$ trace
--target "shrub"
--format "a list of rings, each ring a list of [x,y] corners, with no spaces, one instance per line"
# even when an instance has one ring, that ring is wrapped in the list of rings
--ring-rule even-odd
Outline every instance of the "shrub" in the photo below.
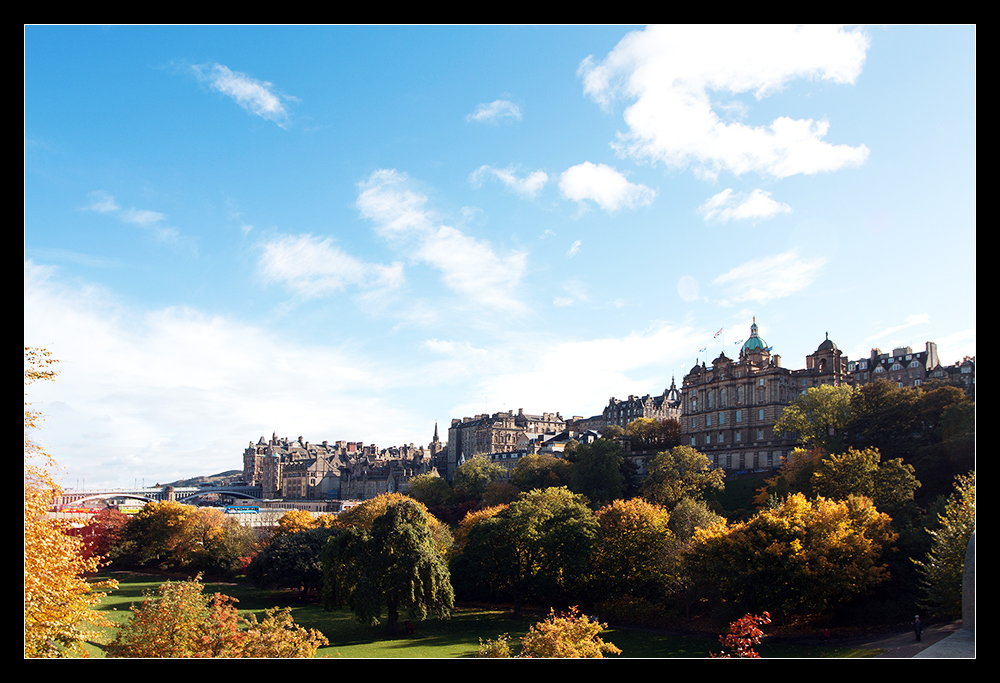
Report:
[[[576,606],[563,613],[557,613],[552,609],[546,619],[533,625],[529,631],[521,640],[521,651],[519,658],[603,658],[604,653],[621,654],[621,650],[612,644],[604,642],[598,635],[608,626],[580,613]],[[510,657],[509,637],[505,634],[494,640],[480,641],[479,657]]]
[[[108,657],[156,658],[273,657],[311,658],[320,646],[328,644],[327,638],[317,630],[306,630],[294,623],[288,608],[267,610],[263,621],[259,622],[254,614],[242,619],[234,605],[236,599],[217,593],[209,597],[203,593],[204,587],[197,578],[183,582],[168,582],[160,586],[156,595],[147,594],[142,604],[132,608],[133,615],[129,622],[120,627],[115,638],[106,649]]]

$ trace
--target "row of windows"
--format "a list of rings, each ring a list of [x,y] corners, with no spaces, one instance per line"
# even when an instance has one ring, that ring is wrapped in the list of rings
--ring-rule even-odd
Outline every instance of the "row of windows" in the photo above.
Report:
[[[711,433],[704,435],[704,445],[718,444],[722,444],[726,443],[725,438],[725,433],[720,431],[715,435],[714,440]],[[733,443],[742,443],[743,430],[738,430],[734,432]],[[756,429],[756,441],[763,441],[765,437],[765,429]],[[692,447],[698,447],[698,436],[691,436],[690,441]]]
[[[764,452],[740,453],[738,460],[735,464],[733,454],[726,454],[724,457],[724,463],[719,461],[722,459],[718,453],[713,456],[713,464],[717,467],[723,466],[727,469],[737,469],[744,470],[749,468],[758,469],[763,467],[772,468],[782,461],[784,455],[779,451],[768,451]]]
[[[726,412],[720,412],[715,415],[715,424],[722,426],[726,424]],[[744,420],[744,410],[734,410],[735,423],[742,423]],[[704,416],[705,418],[705,426],[709,427],[713,426],[713,414],[708,414]],[[691,417],[691,430],[698,430],[697,421],[698,417]],[[765,409],[758,409],[757,414],[757,419],[763,422]]]

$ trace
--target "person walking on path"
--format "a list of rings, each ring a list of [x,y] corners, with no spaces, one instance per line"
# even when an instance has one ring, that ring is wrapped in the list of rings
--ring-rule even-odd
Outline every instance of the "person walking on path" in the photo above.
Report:
[[[919,615],[916,615],[913,624],[913,629],[915,636],[916,642],[920,642],[922,637],[923,627]]]

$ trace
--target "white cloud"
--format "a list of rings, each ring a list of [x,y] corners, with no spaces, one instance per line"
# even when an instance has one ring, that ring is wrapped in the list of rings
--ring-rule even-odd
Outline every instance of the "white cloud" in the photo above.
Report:
[[[508,119],[521,120],[522,116],[520,109],[516,104],[507,100],[498,99],[490,103],[479,104],[474,112],[471,113],[466,116],[466,122],[477,122],[496,123],[504,119]]]
[[[809,286],[815,279],[826,262],[825,258],[806,259],[799,256],[796,250],[792,249],[775,255],[758,258],[736,267],[714,279],[713,284],[726,288],[729,299],[737,302],[750,301],[761,303],[788,296]]]
[[[781,90],[797,79],[824,80],[839,84],[853,84],[862,70],[870,40],[863,30],[825,26],[656,26],[628,34],[599,64],[589,57],[579,66],[586,93],[606,108],[619,98],[628,102],[623,115],[629,130],[619,135],[618,152],[640,159],[660,161],[677,168],[693,166],[697,174],[714,178],[724,170],[738,175],[751,172],[777,177],[832,171],[864,163],[869,153],[867,146],[830,145],[824,139],[830,127],[826,120],[800,119],[778,116],[767,126],[753,126],[738,122],[725,122],[718,112],[745,109],[741,103],[713,103],[712,93],[726,98],[751,92],[758,100]]]
[[[906,318],[903,324],[890,327],[882,330],[866,338],[865,341],[869,342],[883,338],[892,335],[901,330],[918,325],[929,323],[930,319],[929,314],[909,314]]]
[[[559,186],[562,193],[566,198],[579,202],[593,201],[610,214],[623,208],[634,209],[651,203],[657,193],[644,185],[630,183],[622,173],[607,165],[584,162],[568,169],[561,174]]]
[[[524,304],[518,299],[516,291],[526,268],[526,254],[516,251],[500,256],[488,242],[474,238],[453,227],[441,223],[427,207],[427,197],[411,188],[409,178],[393,170],[379,170],[361,184],[358,206],[363,216],[375,222],[375,231],[415,262],[426,264],[438,270],[444,283],[453,291],[466,297],[478,305],[496,308],[509,312],[523,312]]]
[[[535,197],[548,181],[548,176],[544,171],[536,170],[524,177],[519,177],[514,166],[503,169],[495,168],[484,164],[470,175],[470,183],[477,187],[482,184],[484,176],[490,175],[498,179],[507,187],[522,196],[531,199]]]
[[[569,249],[566,254],[567,258],[573,258],[578,252],[582,244],[581,240],[575,240]]]
[[[231,71],[228,67],[217,63],[210,66],[204,65],[196,65],[191,67],[200,80],[208,83],[211,88],[231,98],[247,111],[279,125],[283,127],[289,116],[286,102],[297,101],[294,97],[280,95],[274,92],[272,83],[255,79],[243,73]]]
[[[176,243],[180,237],[179,231],[173,227],[161,225],[167,218],[166,214],[146,209],[138,209],[134,207],[127,209],[122,209],[115,200],[113,196],[103,191],[95,191],[88,194],[92,202],[82,209],[116,216],[122,222],[141,227],[153,235],[158,241],[168,243]]]
[[[90,204],[84,208],[88,210],[96,211],[100,213],[113,213],[119,211],[120,207],[116,202],[113,196],[104,191],[93,191],[88,194],[91,200]]]
[[[311,440],[342,438],[392,444],[412,440],[409,430],[399,428],[411,420],[394,398],[380,398],[388,377],[405,386],[401,369],[390,369],[391,359],[372,359],[334,347],[306,344],[287,326],[260,327],[182,307],[144,310],[127,307],[103,289],[61,281],[58,270],[26,261],[24,276],[24,343],[45,346],[60,360],[57,381],[34,383],[29,396],[46,418],[34,436],[67,469],[59,475],[70,486],[86,480],[87,486],[147,484],[241,468],[241,453],[249,440],[276,430],[280,436],[304,435]]]
[[[264,277],[269,281],[278,282],[307,298],[319,297],[342,291],[348,287],[354,287],[383,295],[399,289],[404,281],[403,264],[398,262],[389,265],[371,264],[360,261],[333,245],[332,239],[315,237],[311,235],[284,235],[263,244],[260,265]]]
[[[605,407],[608,397],[659,391],[669,387],[670,379],[669,368],[683,364],[704,335],[689,328],[660,325],[641,332],[632,332],[619,337],[578,340],[529,339],[529,347],[511,353],[499,363],[490,375],[480,376],[477,396],[491,396],[490,410],[500,410],[500,402],[517,401],[515,405],[508,404],[509,408],[523,407],[527,412],[558,409],[550,406],[571,406],[570,410],[585,416],[596,414]],[[483,411],[481,403],[457,406],[453,415],[471,415]],[[568,372],[567,368],[587,368],[587,372]],[[541,381],[545,378],[558,378],[558,381]]]
[[[732,188],[728,188],[708,199],[698,210],[704,217],[705,221],[712,221],[727,222],[731,220],[758,220],[770,218],[780,213],[790,213],[792,210],[790,206],[772,199],[770,192],[758,189],[753,190],[749,195],[742,193],[734,193]]]

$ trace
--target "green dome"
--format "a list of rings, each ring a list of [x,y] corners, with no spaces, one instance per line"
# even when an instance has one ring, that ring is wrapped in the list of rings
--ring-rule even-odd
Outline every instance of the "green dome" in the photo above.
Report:
[[[768,347],[765,341],[760,338],[758,334],[758,328],[754,320],[751,329],[751,336],[744,344],[742,348],[742,354],[746,354],[755,351],[765,351]]]

